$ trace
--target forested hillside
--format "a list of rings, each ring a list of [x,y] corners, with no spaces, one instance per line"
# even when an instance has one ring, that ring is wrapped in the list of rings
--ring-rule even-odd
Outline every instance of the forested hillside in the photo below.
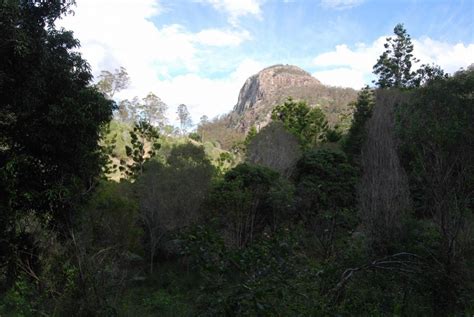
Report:
[[[68,13],[71,5],[61,2],[2,1],[0,11],[0,316],[469,316],[474,315],[474,66],[449,75],[437,66],[423,64],[415,69],[412,40],[402,24],[396,25],[382,55],[374,62],[375,85],[358,91],[357,99],[346,106],[351,109],[347,128],[342,121],[330,124],[323,108],[310,106],[306,100],[288,98],[271,109],[270,123],[258,131],[251,127],[245,134],[204,116],[194,132],[186,104],[178,107],[179,128],[169,124],[165,115],[166,104],[152,92],[141,99],[114,101],[114,95],[127,86],[130,80],[124,68],[102,73],[94,85],[89,65],[77,50],[79,44],[71,32],[55,27],[55,20]],[[225,144],[209,141],[208,132],[218,136]]]

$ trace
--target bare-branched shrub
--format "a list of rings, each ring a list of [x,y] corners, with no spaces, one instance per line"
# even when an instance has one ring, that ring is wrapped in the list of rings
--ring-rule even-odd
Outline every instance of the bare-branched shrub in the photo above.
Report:
[[[402,92],[395,90],[378,90],[376,94],[376,103],[372,117],[367,121],[367,137],[362,148],[361,163],[363,174],[359,184],[358,192],[360,207],[360,213],[365,231],[374,247],[380,251],[384,251],[385,247],[401,238],[403,213],[409,209],[410,203],[408,182],[406,174],[400,163],[397,153],[397,141],[394,129],[395,122],[394,110],[397,105],[406,100],[407,96]]]
[[[144,227],[148,246],[150,261],[150,271],[152,271],[156,253],[160,247],[163,248],[163,239],[169,233],[193,223],[198,217],[200,208],[208,190],[213,172],[213,167],[206,157],[202,147],[197,147],[189,143],[174,148],[171,152],[166,165],[155,162],[151,162],[143,175],[138,181],[140,212],[141,221]]]
[[[281,122],[273,122],[262,129],[251,141],[247,149],[247,161],[251,163],[267,167],[274,170],[287,177],[289,177],[293,171],[297,161],[301,156],[300,146],[297,138],[286,130]]]

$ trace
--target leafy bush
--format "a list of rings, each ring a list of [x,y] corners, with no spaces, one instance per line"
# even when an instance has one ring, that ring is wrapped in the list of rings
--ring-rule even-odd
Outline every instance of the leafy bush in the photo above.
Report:
[[[226,236],[227,242],[238,247],[242,247],[251,242],[256,236],[261,234],[266,230],[273,231],[287,219],[286,213],[291,205],[293,189],[289,183],[281,178],[278,173],[266,168],[245,163],[237,166],[226,173],[223,180],[217,182],[211,192],[207,203],[211,218],[218,217],[223,232]]]
[[[424,86],[413,92],[411,100],[401,105],[397,110],[397,133],[401,140],[399,150],[402,162],[409,175],[410,191],[416,218],[430,220],[437,233],[438,245],[429,249],[437,268],[428,272],[429,280],[434,283],[431,294],[433,307],[445,314],[451,314],[472,305],[472,300],[464,294],[474,292],[474,275],[466,273],[472,268],[469,263],[473,258],[472,210],[474,209],[474,145],[472,141],[474,137],[474,69],[457,72],[453,77],[433,79]]]
[[[310,108],[305,101],[294,101],[290,98],[282,104],[275,107],[272,112],[272,120],[282,122],[286,129],[297,137],[304,148],[308,148],[319,144],[325,140],[325,137],[328,126],[325,115],[321,109],[317,108]]]
[[[227,247],[222,239],[211,227],[200,227],[195,228],[184,236],[184,252],[190,259],[202,278],[201,287],[201,296],[197,297],[198,316],[270,316],[283,315],[287,316],[302,315],[312,316],[322,311],[322,305],[319,301],[321,289],[318,284],[319,276],[322,272],[319,267],[310,261],[304,254],[298,242],[298,234],[284,229],[274,233],[263,236],[247,247],[239,249]]]
[[[339,235],[347,235],[355,226],[357,216],[355,211],[356,197],[355,187],[357,171],[351,166],[343,153],[325,149],[319,149],[306,152],[298,163],[293,177],[296,184],[296,208],[299,218],[316,239],[323,256],[327,257],[334,251],[334,247]]]
[[[195,132],[192,132],[188,134],[188,138],[189,138],[197,142],[201,142],[202,140],[201,135],[199,133]]]
[[[199,219],[201,207],[211,184],[214,169],[204,152],[204,148],[189,143],[176,146],[172,149],[164,165],[154,161],[147,164],[143,174],[137,179],[136,186],[139,201],[140,213],[140,221],[146,233],[145,240],[150,260],[150,270],[152,271],[156,253],[162,251],[173,253],[172,248],[165,249],[165,243],[174,231],[191,224]]]

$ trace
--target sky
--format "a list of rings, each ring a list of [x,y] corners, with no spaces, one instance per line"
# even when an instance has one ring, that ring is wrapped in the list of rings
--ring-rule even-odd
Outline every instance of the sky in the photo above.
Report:
[[[78,0],[73,15],[68,15],[58,22],[58,26],[72,31],[81,44],[80,51],[89,63],[96,79],[101,70],[112,71],[121,66],[126,68],[131,78],[131,86],[117,95],[117,99],[145,97],[148,92],[153,92],[169,105],[168,116],[172,122],[176,120],[176,107],[182,103],[186,104],[195,123],[203,114],[212,117],[229,112],[237,102],[239,91],[247,78],[265,67],[277,64],[291,64],[302,68],[326,85],[359,89],[373,81],[372,67],[383,50],[386,37],[392,35],[395,24],[403,23],[411,37],[415,47],[414,54],[423,63],[434,63],[450,73],[474,63],[474,0]]]

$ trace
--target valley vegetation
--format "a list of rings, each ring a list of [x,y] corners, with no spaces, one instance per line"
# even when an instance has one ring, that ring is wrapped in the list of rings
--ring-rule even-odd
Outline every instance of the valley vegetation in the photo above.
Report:
[[[76,50],[80,45],[71,32],[54,27],[54,21],[71,10],[69,5],[54,1],[34,5],[26,1],[3,1],[0,10],[0,316],[468,316],[474,314],[474,96],[474,69],[470,67],[448,76],[436,65],[422,65],[414,70],[415,59],[410,36],[401,24],[396,26],[373,70],[378,77],[374,87],[363,88],[350,106],[348,120],[329,124],[324,110],[291,97],[272,109],[271,122],[261,129],[252,128],[245,134],[232,128],[225,118],[201,118],[196,130],[191,132],[192,120],[185,104],[178,108],[179,129],[169,124],[165,116],[167,105],[152,92],[141,99],[114,101],[115,94],[129,85],[130,79],[125,68],[102,72],[97,84],[93,84],[89,65]]]

